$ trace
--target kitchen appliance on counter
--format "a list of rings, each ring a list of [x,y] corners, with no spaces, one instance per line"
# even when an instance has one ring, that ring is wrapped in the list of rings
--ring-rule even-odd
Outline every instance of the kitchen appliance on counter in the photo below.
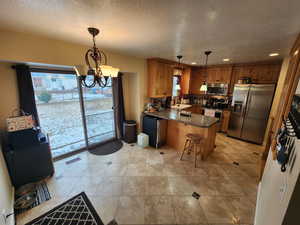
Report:
[[[147,134],[149,137],[149,145],[153,147],[158,148],[162,146],[166,143],[167,125],[167,120],[162,119],[155,117],[145,115],[143,118],[143,133]]]
[[[207,90],[206,94],[213,95],[227,95],[228,91],[228,84],[224,83],[209,83],[207,86]]]
[[[227,135],[233,137],[234,137],[253,142],[258,144],[262,144],[264,138],[265,130],[267,125],[269,114],[271,107],[275,89],[275,84],[236,84],[234,87],[233,97],[231,107],[231,113]]]

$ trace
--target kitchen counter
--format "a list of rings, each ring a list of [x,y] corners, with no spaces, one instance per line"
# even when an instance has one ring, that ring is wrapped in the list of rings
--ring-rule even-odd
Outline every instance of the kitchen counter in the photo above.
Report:
[[[178,110],[163,110],[165,111],[157,112],[143,112],[147,115],[169,120],[175,120],[175,121],[199,127],[207,128],[210,127],[215,124],[219,121],[217,118],[205,116],[200,114],[193,114],[193,112],[191,117],[181,116],[179,112],[176,111]]]
[[[166,110],[159,112],[144,112],[144,115],[154,116],[159,118],[168,120],[167,125],[167,137],[166,139],[167,145],[179,151],[182,151],[185,141],[187,133],[192,133],[199,134],[203,139],[203,143],[201,144],[202,152],[202,159],[204,160],[214,151],[218,120],[217,118],[205,116],[200,114],[194,114],[190,117],[180,116],[179,112],[175,110]]]

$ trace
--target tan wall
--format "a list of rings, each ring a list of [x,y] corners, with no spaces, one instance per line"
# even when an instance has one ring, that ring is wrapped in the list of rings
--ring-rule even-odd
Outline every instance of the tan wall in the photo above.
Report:
[[[286,57],[283,61],[279,77],[275,93],[271,109],[269,117],[269,119],[267,127],[265,134],[263,146],[265,146],[267,141],[267,135],[269,131],[271,123],[271,118],[275,116],[277,112],[281,94],[282,93],[285,80],[289,63],[289,57]]]
[[[71,66],[84,64],[84,55],[86,51],[90,46],[86,46],[59,40],[49,39],[45,37],[30,34],[11,32],[13,31],[0,30],[0,41],[1,45],[0,60],[8,61],[27,62],[41,63],[57,65],[64,65]],[[108,63],[113,66],[118,67],[123,72],[129,72],[137,74],[130,81],[135,84],[133,85],[129,83],[130,87],[124,92],[125,98],[132,95],[136,96],[135,101],[129,109],[133,111],[129,113],[127,119],[133,119],[138,121],[140,113],[143,108],[144,102],[147,98],[146,91],[146,61],[143,59],[114,53],[107,51],[105,51],[108,57]],[[1,86],[0,93],[0,129],[3,128],[3,120],[6,118],[13,107],[17,106],[16,93],[16,85],[14,72],[4,63],[0,63],[0,70]]]
[[[129,120],[134,118],[138,118],[140,117],[140,113],[136,110],[135,111],[136,105],[137,100],[138,102],[138,96],[134,90],[136,90],[138,85],[137,78],[138,75],[135,73],[124,73],[123,80],[123,89],[124,93],[127,93],[124,96],[124,100],[125,112],[126,120]]]
[[[15,72],[11,67],[13,65],[10,63],[6,63],[0,62],[0,81],[1,79],[0,86],[0,129],[2,132],[5,128],[5,120],[9,115],[13,109],[18,108],[19,103],[18,100],[18,94],[16,77]]]

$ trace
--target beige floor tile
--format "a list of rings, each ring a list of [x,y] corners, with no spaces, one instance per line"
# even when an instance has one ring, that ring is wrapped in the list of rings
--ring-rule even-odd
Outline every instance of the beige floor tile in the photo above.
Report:
[[[195,179],[199,179],[197,177],[187,176],[175,176],[173,177],[169,177],[169,183],[172,195],[187,195],[191,196],[193,192],[198,192],[200,187],[197,187],[195,184]]]
[[[132,164],[128,164],[127,169],[125,176],[147,176],[148,174],[147,168],[147,164],[145,163],[130,163]]]
[[[164,164],[147,164],[147,176],[167,176],[166,167]]]
[[[175,214],[172,197],[160,195],[161,196],[146,196],[145,199],[145,224],[174,224],[176,223],[175,218]]]
[[[183,176],[188,175],[188,172],[186,167],[185,164],[179,161],[179,162],[167,164],[165,164],[165,172],[167,176]]]
[[[145,201],[144,197],[136,196],[122,196],[119,198],[119,202],[117,211],[115,219],[116,219],[117,223],[122,224],[144,224],[144,211]]]
[[[164,176],[152,176],[154,177],[148,176],[150,177],[146,177],[146,195],[167,195],[171,194],[171,188],[169,182],[168,177]]]
[[[199,202],[199,201],[192,197],[185,196],[183,197],[175,196],[174,198],[173,196],[173,201],[175,212],[176,223],[179,224],[194,224],[207,223],[207,221],[202,208]]]
[[[126,175],[127,170],[128,166],[129,165],[125,164],[121,163],[122,164],[112,162],[112,163],[107,165],[104,170],[104,175],[105,177],[116,176],[122,176]]]
[[[244,193],[243,188],[239,185],[233,182],[228,178],[223,177],[225,178],[223,179],[215,179],[215,183],[216,191],[217,191],[216,195],[228,196],[239,195],[241,196],[245,194]]]
[[[226,175],[226,174],[222,167],[224,165],[222,164],[209,164],[207,163],[203,165],[198,166],[200,167],[198,168],[202,168],[206,173],[208,177],[225,177]]]
[[[96,195],[103,196],[120,196],[122,193],[122,177],[105,177],[101,183],[99,184],[97,188]]]
[[[233,213],[240,223],[249,223],[249,224],[254,222],[255,208],[255,206],[248,197],[233,197],[228,200],[233,207]]]
[[[231,224],[235,222],[236,221],[235,212],[234,208],[233,207],[230,203],[229,201],[230,197],[206,197],[204,196],[200,198],[200,202],[203,209],[206,217],[208,221],[208,223],[226,223]]]
[[[127,196],[138,195],[142,196],[145,195],[146,191],[146,177],[140,177],[142,176],[135,177],[131,176],[133,177],[123,177],[122,195]]]

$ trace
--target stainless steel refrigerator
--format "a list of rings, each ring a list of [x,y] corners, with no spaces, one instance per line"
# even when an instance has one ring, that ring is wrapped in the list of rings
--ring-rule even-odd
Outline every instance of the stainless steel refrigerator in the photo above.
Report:
[[[258,144],[262,144],[263,142],[265,132],[271,107],[275,89],[275,84],[236,84],[234,87],[233,97],[231,107],[231,113],[227,135],[233,137],[234,137],[253,142]]]

